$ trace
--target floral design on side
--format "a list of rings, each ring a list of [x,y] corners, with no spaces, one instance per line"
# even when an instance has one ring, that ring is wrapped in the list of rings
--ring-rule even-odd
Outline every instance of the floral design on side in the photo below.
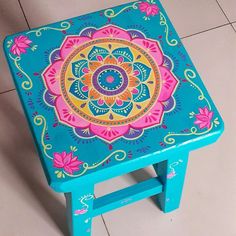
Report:
[[[27,79],[22,82],[22,88],[25,90],[29,90],[34,86],[30,77],[22,68],[20,64],[22,54],[26,54],[28,49],[30,48],[33,52],[37,49],[37,45],[32,45],[31,46],[32,42],[27,36],[23,35],[20,35],[6,42],[7,44],[7,48],[10,48],[9,58],[13,61],[15,66],[19,72],[20,77],[24,77],[23,76]]]
[[[143,134],[144,130],[161,124],[165,112],[169,112],[171,108],[167,109],[166,104],[171,104],[175,106],[173,95],[177,87],[178,81],[173,72],[173,62],[165,55],[164,55],[158,42],[150,39],[146,38],[144,34],[136,30],[125,30],[116,26],[109,25],[99,29],[89,28],[82,31],[79,36],[70,36],[66,37],[60,48],[51,53],[50,64],[45,70],[42,75],[47,89],[45,100],[49,105],[54,107],[57,117],[62,123],[72,127],[76,135],[83,138],[92,138],[97,137],[110,143],[122,137],[129,139],[135,139]],[[54,97],[55,103],[47,100],[48,97]]]
[[[26,53],[26,49],[30,47],[30,45],[32,42],[29,38],[23,35],[21,35],[19,36],[14,38],[14,42],[10,50],[10,52],[14,54],[15,55],[19,56],[23,53]]]
[[[94,196],[92,194],[88,194],[88,195],[83,196],[80,198],[80,202],[82,207],[81,208],[74,211],[74,215],[76,216],[81,215],[83,215],[87,213],[89,209],[89,205],[86,202],[94,199]]]
[[[84,164],[83,163],[82,161],[78,160],[78,158],[77,156],[73,156],[73,152],[67,153],[65,151],[61,153],[54,153],[53,166],[59,169],[62,169],[66,172],[70,174],[72,174],[80,170],[80,165]]]
[[[205,128],[210,129],[212,121],[212,120],[214,113],[210,111],[209,111],[207,107],[203,107],[205,108],[199,108],[199,114],[197,114],[195,115],[196,119],[197,120],[193,123],[197,125],[198,125],[200,129],[204,129]]]
[[[148,17],[153,16],[154,16],[158,14],[159,13],[159,9],[155,2],[156,1],[150,0],[145,1],[147,2],[141,1],[143,2],[139,3],[139,10],[147,15],[143,18],[146,20],[151,19]]]
[[[200,136],[208,133],[212,130],[214,126],[216,127],[220,124],[219,119],[217,116],[213,121],[214,113],[210,103],[208,99],[204,94],[203,90],[192,80],[197,77],[195,72],[194,71],[190,69],[186,69],[184,73],[185,75],[186,80],[190,83],[191,86],[197,89],[200,94],[198,97],[198,100],[206,103],[206,106],[198,108],[199,112],[197,115],[195,112],[190,112],[189,115],[190,119],[195,118],[196,120],[192,123],[198,127],[194,126],[179,133],[169,132],[164,138],[164,142],[167,144],[174,144],[176,141],[176,137],[187,136]]]

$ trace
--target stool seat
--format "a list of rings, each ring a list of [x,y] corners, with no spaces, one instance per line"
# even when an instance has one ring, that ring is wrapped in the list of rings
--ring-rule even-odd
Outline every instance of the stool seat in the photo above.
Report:
[[[85,193],[87,202],[93,195],[92,185],[146,166],[166,161],[171,156],[177,157],[169,163],[167,168],[162,164],[154,169],[165,169],[166,180],[153,179],[146,183],[140,185],[147,196],[159,193],[167,189],[166,181],[182,175],[177,168],[186,165],[188,152],[214,142],[219,138],[224,128],[223,122],[202,81],[163,8],[159,1],[138,1],[109,9],[66,20],[9,36],[5,39],[4,46],[5,54],[32,132],[47,179],[51,187],[58,192],[71,193],[76,189]],[[76,210],[75,215],[85,214],[88,208]],[[135,188],[129,189],[139,199],[140,195]],[[127,189],[120,194],[126,198]],[[184,170],[183,177],[177,187],[181,187],[184,177]],[[67,195],[67,200],[70,201],[71,195]],[[75,186],[87,186],[82,189]],[[101,201],[94,205],[101,206]],[[114,208],[114,201],[109,208]],[[91,215],[102,213],[98,211]],[[152,186],[148,190],[145,186]]]

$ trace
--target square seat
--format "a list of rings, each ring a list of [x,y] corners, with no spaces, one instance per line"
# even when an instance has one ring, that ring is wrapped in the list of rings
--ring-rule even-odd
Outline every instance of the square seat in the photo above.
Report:
[[[94,184],[102,181],[166,159],[166,156],[183,150],[187,152],[214,142],[219,138],[224,128],[223,122],[213,102],[163,8],[159,2],[145,1],[135,2],[66,20],[9,36],[5,39],[4,48],[11,72],[31,129],[48,182],[53,189],[60,192],[70,192],[76,184],[90,183]]]

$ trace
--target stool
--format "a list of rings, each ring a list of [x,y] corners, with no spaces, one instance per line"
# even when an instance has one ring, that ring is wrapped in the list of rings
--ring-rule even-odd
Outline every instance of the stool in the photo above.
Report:
[[[158,204],[163,212],[171,212],[179,207],[185,176],[189,152],[215,142],[223,132],[224,124],[219,114],[162,6],[159,1],[147,0],[127,4],[63,21],[9,36],[4,40],[4,51],[23,107],[36,144],[44,171],[49,184],[55,191],[64,193],[66,198],[67,214],[71,235],[80,236],[90,235],[92,218],[104,213],[148,197],[156,195]],[[96,199],[94,197],[94,187],[97,183],[143,168],[152,164],[157,174],[156,177]]]

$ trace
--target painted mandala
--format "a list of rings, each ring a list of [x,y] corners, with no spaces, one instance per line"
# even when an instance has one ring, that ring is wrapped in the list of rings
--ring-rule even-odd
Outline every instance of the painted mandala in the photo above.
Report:
[[[55,112],[61,122],[73,128],[76,135],[83,138],[89,138],[98,137],[108,142],[112,142],[122,137],[128,139],[134,139],[142,135],[145,129],[155,126],[160,125],[165,112],[169,112],[175,104],[173,96],[175,90],[178,82],[172,72],[173,63],[168,57],[164,55],[158,42],[148,39],[141,33],[135,30],[131,30],[127,31],[111,25],[102,28],[98,30],[94,28],[88,28],[82,31],[79,36],[67,36],[59,49],[53,51],[50,56],[50,64],[43,73],[43,78],[47,89],[45,93],[45,101],[55,108]]]

